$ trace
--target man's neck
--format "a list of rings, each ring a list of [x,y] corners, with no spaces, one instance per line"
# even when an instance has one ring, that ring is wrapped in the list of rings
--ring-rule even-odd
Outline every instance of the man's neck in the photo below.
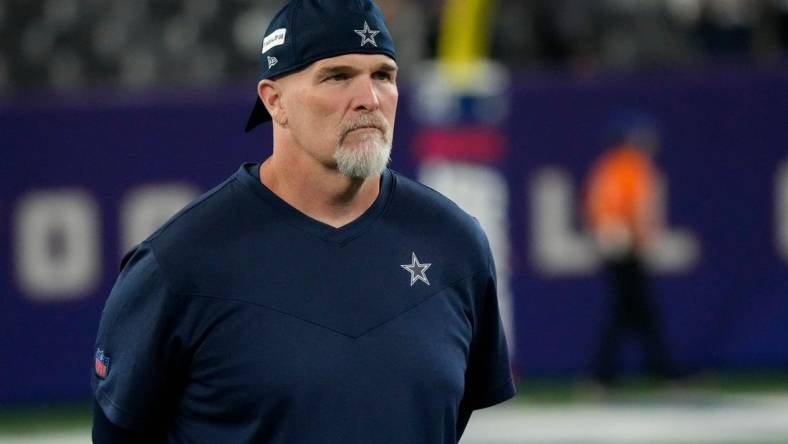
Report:
[[[259,171],[259,178],[264,185],[280,198],[299,211],[316,220],[337,228],[352,222],[370,208],[380,193],[380,175],[363,179],[351,178],[333,170],[305,162],[301,159],[286,159],[275,154],[263,162]]]

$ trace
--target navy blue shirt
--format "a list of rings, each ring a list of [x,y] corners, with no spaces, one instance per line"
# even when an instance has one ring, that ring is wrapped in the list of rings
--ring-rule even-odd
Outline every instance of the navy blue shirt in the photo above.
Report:
[[[244,164],[235,175],[193,202],[127,256],[103,312],[96,343],[102,360],[91,379],[97,401],[109,421],[131,431],[163,426],[169,443],[456,443],[465,423],[458,424],[461,407],[474,410],[501,402],[514,395],[506,344],[498,312],[494,266],[487,241],[478,223],[441,194],[389,170],[382,175],[379,198],[360,218],[338,229],[309,218],[281,200],[258,180],[258,165]]]

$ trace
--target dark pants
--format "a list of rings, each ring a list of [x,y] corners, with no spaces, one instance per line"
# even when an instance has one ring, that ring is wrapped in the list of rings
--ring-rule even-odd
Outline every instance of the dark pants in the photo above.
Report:
[[[673,378],[674,372],[670,358],[659,323],[657,312],[649,291],[646,272],[640,259],[633,253],[621,259],[607,261],[605,266],[612,297],[610,301],[609,318],[604,328],[595,358],[594,369],[595,377],[600,383],[608,385],[615,383],[617,357],[621,344],[629,335],[636,334],[642,339],[646,354],[646,362],[649,372],[659,379]]]

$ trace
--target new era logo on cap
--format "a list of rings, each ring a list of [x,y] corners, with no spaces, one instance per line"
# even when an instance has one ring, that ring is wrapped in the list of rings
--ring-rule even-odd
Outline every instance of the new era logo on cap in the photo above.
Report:
[[[267,58],[268,64],[268,68],[271,69],[277,62],[278,64],[278,59],[275,57],[268,56]]]

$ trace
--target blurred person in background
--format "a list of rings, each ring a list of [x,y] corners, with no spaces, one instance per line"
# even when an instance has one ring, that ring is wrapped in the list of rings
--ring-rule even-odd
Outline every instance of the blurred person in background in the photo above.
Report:
[[[300,1],[290,2],[271,22],[263,40],[258,96],[246,130],[271,120],[273,127],[273,154],[261,164],[245,164],[221,185],[196,200],[123,259],[122,270],[103,311],[98,333],[92,383],[96,399],[93,433],[95,442],[358,443],[457,443],[473,410],[497,404],[515,395],[497,301],[494,264],[487,239],[477,221],[441,195],[388,169],[398,95],[394,45],[378,8],[370,0]]]
[[[659,137],[655,123],[650,117],[639,112],[622,112],[611,119],[607,147],[591,168],[587,182],[584,205],[587,224],[602,256],[610,293],[608,314],[594,358],[593,368],[595,380],[605,388],[615,384],[618,352],[624,340],[634,333],[640,335],[645,348],[648,371],[662,381],[675,375],[653,297],[645,262],[646,254],[660,231],[657,167],[652,160],[659,146]]]

